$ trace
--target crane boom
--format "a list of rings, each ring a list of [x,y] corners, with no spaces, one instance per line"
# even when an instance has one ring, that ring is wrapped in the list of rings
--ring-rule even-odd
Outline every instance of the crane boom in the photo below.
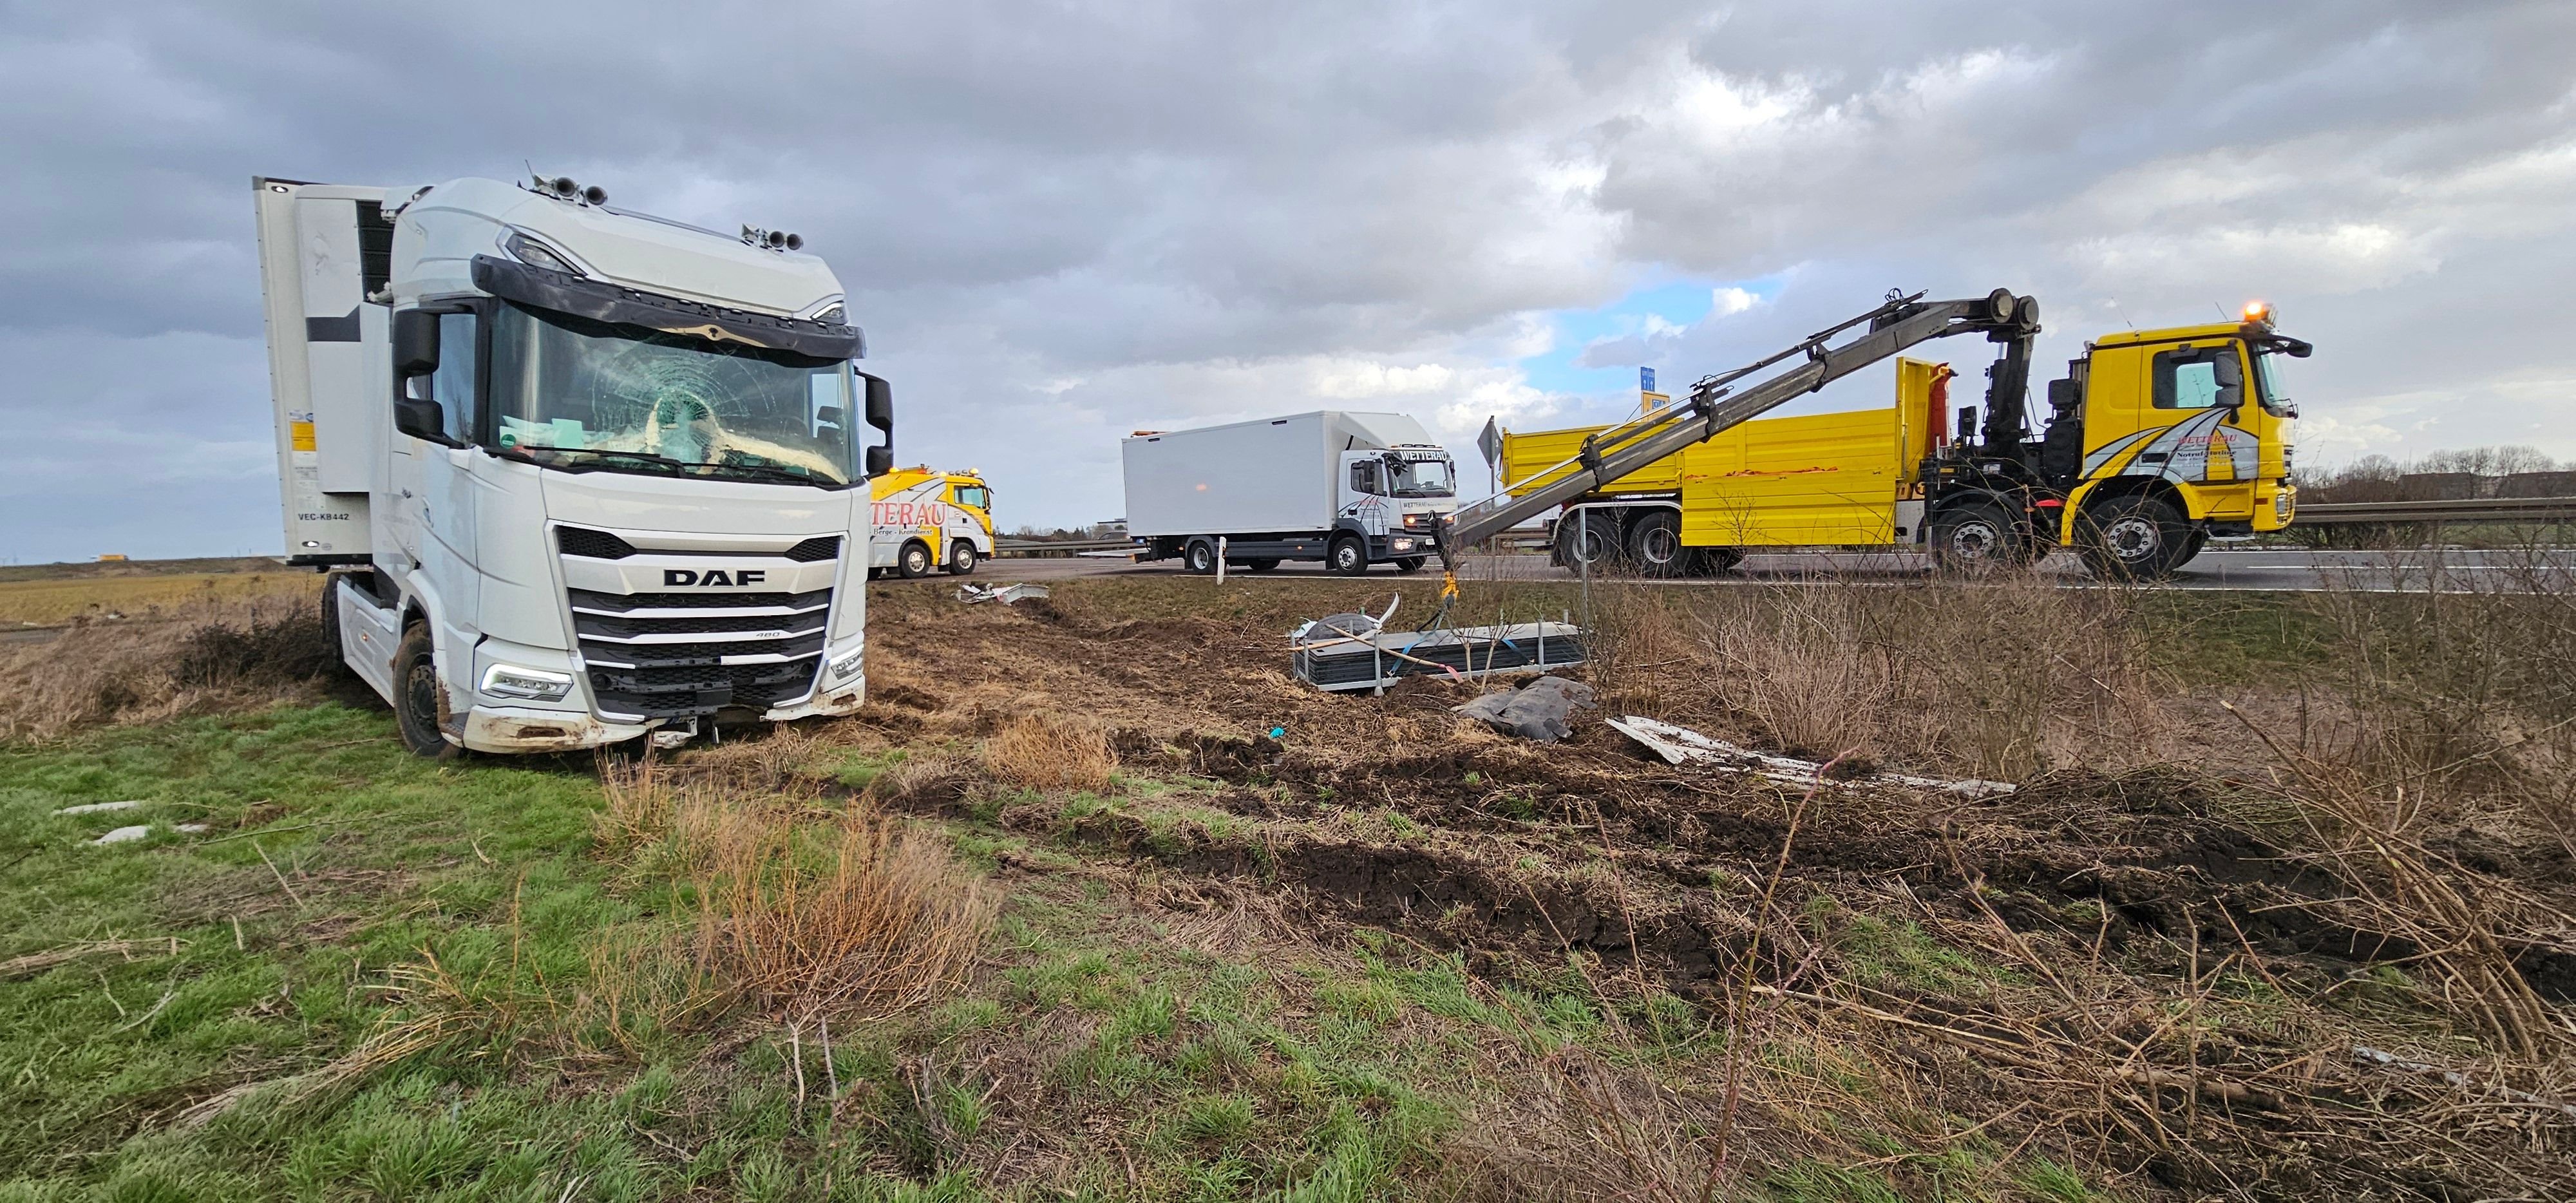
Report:
[[[2010,345],[2008,359],[2026,365],[2029,345],[2039,328],[2036,299],[2001,288],[1982,298],[1925,302],[1922,293],[1892,297],[1879,307],[1816,333],[1794,345],[1754,363],[1696,381],[1685,405],[1657,410],[1587,437],[1577,455],[1530,478],[1537,483],[1523,492],[1507,491],[1456,511],[1437,528],[1436,544],[1446,569],[1453,574],[1461,551],[1536,515],[1591,492],[1849,374],[1930,339],[1977,331]],[[1737,392],[1734,382],[1802,355],[1797,366]],[[1996,373],[1989,392],[2022,387],[2026,373]],[[2020,397],[1989,398],[1989,412],[2018,411]],[[1839,346],[1829,345],[1834,338],[1865,323],[1869,332]]]

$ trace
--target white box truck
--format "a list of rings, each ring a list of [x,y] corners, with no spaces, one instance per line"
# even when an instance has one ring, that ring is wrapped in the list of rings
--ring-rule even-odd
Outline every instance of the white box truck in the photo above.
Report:
[[[892,395],[884,381],[855,371],[863,334],[847,321],[842,284],[795,236],[747,227],[736,237],[607,207],[605,193],[561,178],[519,185],[469,178],[423,187],[358,187],[258,178],[253,180],[289,561],[329,571],[322,613],[345,663],[392,705],[403,741],[418,753],[568,751],[643,737],[675,743],[717,723],[848,713],[861,705],[867,479],[891,464]]]
[[[1403,414],[1321,411],[1179,431],[1136,433],[1122,444],[1128,531],[1142,560],[1178,559],[1189,573],[1213,573],[1219,558],[1259,573],[1288,560],[1320,560],[1339,573],[1358,574],[1374,563],[1393,563],[1399,571],[1416,572],[1432,553],[1439,519],[1456,508],[1454,465],[1417,420]]]

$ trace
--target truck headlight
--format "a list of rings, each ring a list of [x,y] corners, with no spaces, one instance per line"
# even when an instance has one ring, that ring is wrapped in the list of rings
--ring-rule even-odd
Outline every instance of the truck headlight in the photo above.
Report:
[[[1413,549],[1416,541],[1409,538],[1398,538],[1391,541],[1392,550],[1399,552],[1409,551]]]
[[[486,668],[481,680],[480,692],[488,696],[543,701],[558,701],[566,697],[573,685],[573,678],[569,674],[502,664],[494,664]]]
[[[829,681],[836,684],[858,674],[863,664],[864,647],[851,651],[831,660],[827,668]]]
[[[2293,508],[2293,495],[2289,490],[2284,490],[2275,494],[2273,507],[2278,520],[2286,521],[2290,519]]]

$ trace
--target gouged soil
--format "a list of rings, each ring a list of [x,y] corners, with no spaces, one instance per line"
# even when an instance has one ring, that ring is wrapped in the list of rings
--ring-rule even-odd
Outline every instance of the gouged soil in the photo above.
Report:
[[[1217,595],[1198,582],[1168,582],[1212,616],[1126,617],[1134,608],[1077,588],[1019,607],[959,605],[932,588],[885,589],[874,603],[865,743],[972,758],[976,741],[1023,711],[1054,711],[1106,727],[1125,771],[1142,779],[1200,784],[1099,799],[999,795],[969,772],[915,775],[872,792],[898,809],[990,819],[1008,832],[1085,858],[1278,897],[1318,931],[1355,925],[1386,929],[1498,979],[1545,972],[1585,953],[1605,978],[1653,984],[1714,1012],[1725,1008],[1751,953],[1757,979],[1798,989],[1832,974],[1851,915],[1874,916],[2023,963],[1994,982],[2054,981],[2051,962],[2113,984],[2080,1003],[2116,1011],[2112,1018],[2009,1014],[2002,986],[1963,989],[1901,974],[1868,987],[1871,1004],[1952,1042],[2002,1030],[2101,1046],[2115,1080],[2173,1084],[2185,1106],[2197,1074],[2238,1075],[2201,1093],[2243,1107],[2225,1141],[2183,1153],[2106,1118],[2102,1135],[2137,1146],[2105,1157],[2182,1194],[2240,1186],[2251,1172],[2287,1188],[2402,1183],[2427,1198],[2477,1194],[2476,1175],[2426,1169],[2378,1134],[2343,1130],[2315,1105],[2388,1107],[2394,1086],[2343,1064],[2317,1014],[2196,1035],[2184,1073],[2140,1067],[2172,1033],[2165,999],[2223,959],[2299,997],[2326,997],[2422,950],[2334,919],[2343,884],[2241,815],[2261,812],[2251,788],[2178,770],[2044,776],[2009,796],[1979,800],[1858,779],[1817,788],[1661,763],[1589,715],[1561,746],[1508,741],[1450,715],[1474,687],[1419,678],[1381,697],[1325,695],[1289,677],[1284,632],[1296,615],[1383,604],[1385,584]],[[1973,1115],[1997,1120],[2051,1096],[2005,1059],[1925,1048],[1917,1058]],[[2544,995],[2563,1005],[2576,989],[2576,965],[2548,950],[2524,950],[2523,970]],[[2510,1182],[2550,1146],[2510,1140],[2479,1155]],[[2305,1075],[2303,1104],[2257,1107],[2290,1072]],[[2569,897],[2564,861],[2530,881]],[[2495,851],[2548,867],[2549,848]]]

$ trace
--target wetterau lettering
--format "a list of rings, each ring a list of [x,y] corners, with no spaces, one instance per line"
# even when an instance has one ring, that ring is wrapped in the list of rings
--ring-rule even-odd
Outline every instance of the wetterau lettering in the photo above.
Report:
[[[765,570],[750,569],[730,571],[720,569],[700,570],[680,569],[665,569],[664,574],[664,586],[732,587],[757,585],[765,582]]]

